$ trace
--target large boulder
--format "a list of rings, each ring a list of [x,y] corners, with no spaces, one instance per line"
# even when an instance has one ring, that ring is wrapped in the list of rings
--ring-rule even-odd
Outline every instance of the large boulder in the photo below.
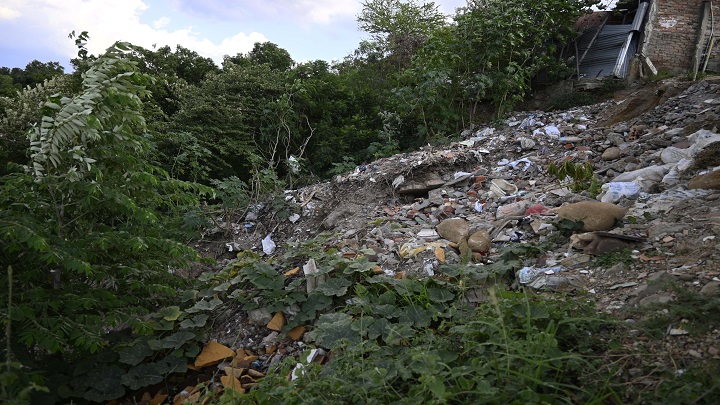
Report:
[[[455,243],[460,243],[460,241],[466,239],[469,234],[469,223],[465,220],[461,218],[451,218],[443,221],[437,225],[436,231],[442,238]]]
[[[689,181],[688,188],[691,189],[720,189],[720,169],[715,171],[694,177]]]
[[[577,222],[582,221],[584,225],[582,230],[589,231],[604,231],[612,229],[617,221],[623,218],[627,210],[614,204],[610,203],[595,201],[583,201],[556,208],[552,210],[561,218]]]

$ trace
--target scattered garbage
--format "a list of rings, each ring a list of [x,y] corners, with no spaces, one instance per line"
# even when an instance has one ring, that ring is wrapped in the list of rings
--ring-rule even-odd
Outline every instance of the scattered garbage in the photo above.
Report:
[[[489,194],[495,197],[500,197],[504,196],[517,194],[518,190],[517,186],[503,179],[492,179],[490,187],[490,192]]]
[[[549,275],[558,273],[563,270],[563,266],[558,266],[554,267],[541,268],[529,267],[524,267],[516,272],[516,278],[520,284],[527,284],[531,282],[543,274]]]
[[[306,290],[308,294],[312,293],[315,289],[325,281],[324,276],[319,274],[319,270],[314,259],[309,259],[307,263],[303,267],[303,272],[305,276],[306,280]]]
[[[603,191],[598,197],[602,202],[613,203],[617,203],[623,198],[633,198],[638,196],[641,190],[641,186],[634,182],[611,182],[602,185],[601,188]]]
[[[268,234],[262,241],[263,252],[267,255],[269,255],[273,254],[276,248],[276,244],[275,243],[271,238],[271,234]]]

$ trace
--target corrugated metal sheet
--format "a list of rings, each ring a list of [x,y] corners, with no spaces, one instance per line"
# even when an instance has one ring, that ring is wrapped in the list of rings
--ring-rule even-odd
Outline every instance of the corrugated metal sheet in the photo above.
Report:
[[[636,54],[641,30],[650,3],[646,0],[640,2],[634,18],[632,24],[614,25],[603,25],[594,43],[592,41],[597,31],[590,30],[582,35],[578,43],[578,54],[585,54],[585,58],[581,60],[579,68],[581,77],[593,78],[613,75],[620,78],[625,78],[632,56]]]
[[[581,77],[588,78],[604,77],[612,74],[618,59],[618,55],[622,48],[633,25],[605,25],[593,45],[580,65],[580,71]],[[586,31],[580,39],[578,45],[579,54],[584,53],[595,33],[594,31]]]

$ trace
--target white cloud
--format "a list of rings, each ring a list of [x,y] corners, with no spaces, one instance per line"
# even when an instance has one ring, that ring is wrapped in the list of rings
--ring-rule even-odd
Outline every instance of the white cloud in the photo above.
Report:
[[[170,23],[170,19],[167,17],[162,17],[162,18],[155,20],[152,25],[154,29],[161,29],[165,27]]]
[[[179,44],[215,61],[219,65],[224,55],[233,55],[251,50],[254,43],[267,41],[264,35],[256,32],[250,33],[239,33],[215,42],[195,31],[193,27],[186,27],[172,30],[166,29],[170,20],[167,16],[156,20],[151,25],[141,22],[141,16],[148,9],[148,5],[141,0],[108,1],[104,0],[28,0],[15,3],[24,17],[20,20],[22,24],[32,30],[32,35],[40,42],[46,42],[42,46],[57,49],[69,58],[76,56],[77,50],[67,35],[72,31],[78,33],[86,30],[89,34],[88,51],[93,54],[99,54],[118,40],[129,42],[150,49],[155,43],[158,47],[168,45],[173,48]]]
[[[0,20],[11,20],[17,18],[21,15],[20,12],[12,8],[5,6],[0,6]]]
[[[354,18],[361,10],[361,2],[357,0],[246,0],[242,1],[214,0],[172,0],[176,8],[193,15],[199,15],[220,20],[245,20],[258,18],[291,21],[297,25],[320,24],[328,24],[340,19]]]
[[[301,0],[293,7],[298,11],[304,12],[305,15],[311,22],[325,24],[331,23],[336,17],[355,17],[361,10],[360,2],[356,0]]]

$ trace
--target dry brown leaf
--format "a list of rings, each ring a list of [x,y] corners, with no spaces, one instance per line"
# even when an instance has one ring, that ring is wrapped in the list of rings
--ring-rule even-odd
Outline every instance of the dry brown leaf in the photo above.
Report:
[[[282,312],[276,312],[275,314],[269,323],[268,322],[267,328],[274,331],[281,331],[285,325],[285,318]]]
[[[441,263],[439,264],[444,264],[446,259],[445,255],[445,251],[442,248],[438,247],[434,251],[436,259]]]
[[[226,390],[228,389],[231,390],[235,391],[244,392],[242,385],[238,379],[232,376],[226,376],[221,376],[221,383]]]
[[[300,267],[296,267],[284,273],[284,277],[291,277],[299,274],[300,272]]]
[[[215,365],[228,358],[234,357],[235,353],[234,351],[226,346],[213,341],[209,341],[195,361],[193,365],[197,368],[202,368]]]
[[[150,400],[149,401],[149,405],[159,405],[165,402],[169,395],[165,394],[160,395],[159,391],[157,395]]]
[[[246,369],[241,368],[237,368],[229,366],[224,368],[224,371],[226,375],[231,376],[238,378],[244,373]]]
[[[287,337],[295,341],[299,340],[305,332],[306,328],[302,326],[296,326],[287,333]]]

